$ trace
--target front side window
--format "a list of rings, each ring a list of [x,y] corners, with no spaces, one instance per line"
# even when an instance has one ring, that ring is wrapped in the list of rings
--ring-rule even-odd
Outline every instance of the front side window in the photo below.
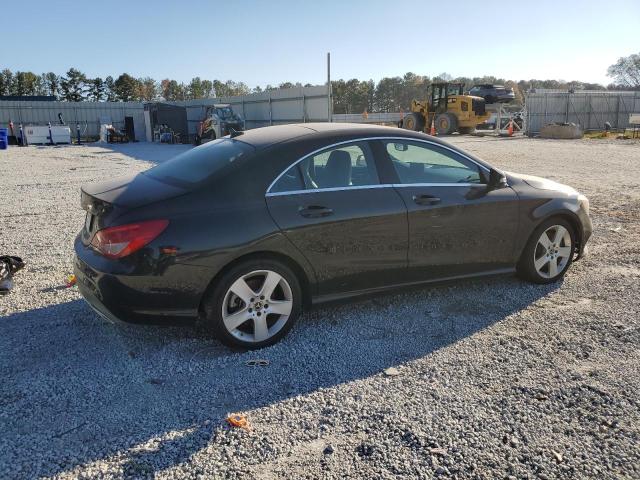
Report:
[[[422,183],[435,184],[463,184],[468,183],[479,184],[483,182],[478,165],[446,149],[433,145],[416,142],[397,140],[384,141],[387,153],[402,184],[418,184]]]
[[[299,162],[284,173],[273,186],[270,191],[272,193],[298,190],[302,189],[311,190],[331,188],[345,188],[380,184],[371,151],[365,142],[356,142],[330,148],[326,150],[306,158]]]

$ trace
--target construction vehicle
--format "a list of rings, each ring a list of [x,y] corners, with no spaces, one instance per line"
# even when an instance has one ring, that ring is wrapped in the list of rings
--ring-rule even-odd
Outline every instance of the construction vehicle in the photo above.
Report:
[[[410,130],[431,132],[432,125],[437,135],[446,135],[454,132],[465,133],[472,133],[477,125],[486,121],[491,115],[485,111],[485,102],[483,98],[463,94],[463,83],[433,83],[430,88],[430,99],[426,101],[412,100],[411,111],[399,123],[400,127]]]
[[[235,113],[230,104],[215,104],[206,107],[204,119],[200,122],[197,135],[194,143],[198,144],[219,138],[234,132],[243,131],[245,127],[244,121],[241,116]]]

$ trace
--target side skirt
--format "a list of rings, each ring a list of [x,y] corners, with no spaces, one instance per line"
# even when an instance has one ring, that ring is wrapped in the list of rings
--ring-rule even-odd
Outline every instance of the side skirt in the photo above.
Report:
[[[469,279],[481,277],[509,275],[516,272],[515,267],[510,267],[469,274],[460,275],[422,281],[403,283],[369,289],[355,291],[336,294],[320,295],[312,298],[312,304],[313,306],[331,302],[335,302],[356,297],[367,296],[375,293],[396,291],[400,289],[412,288],[429,285],[436,285],[453,281],[465,279]]]

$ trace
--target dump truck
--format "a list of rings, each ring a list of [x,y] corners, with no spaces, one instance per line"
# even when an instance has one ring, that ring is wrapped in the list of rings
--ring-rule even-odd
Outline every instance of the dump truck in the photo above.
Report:
[[[234,131],[243,131],[245,127],[245,123],[241,116],[235,113],[230,104],[216,104],[206,107],[204,119],[200,122],[197,135],[196,134],[195,143],[198,144],[210,141],[228,135]]]
[[[411,111],[399,122],[399,126],[408,130],[429,132],[433,124],[438,135],[447,135],[455,132],[464,133],[472,133],[476,126],[486,121],[491,116],[485,110],[486,103],[484,98],[463,94],[463,83],[433,83],[430,88],[430,96],[428,100],[422,101],[414,99],[411,104]]]

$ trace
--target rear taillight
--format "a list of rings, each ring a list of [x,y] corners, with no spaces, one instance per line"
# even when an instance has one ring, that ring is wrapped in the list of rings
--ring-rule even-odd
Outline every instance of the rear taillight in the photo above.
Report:
[[[91,245],[99,252],[106,257],[112,259],[117,259],[129,255],[145,246],[161,234],[169,224],[169,220],[154,220],[111,227],[100,230],[96,233],[91,241]]]

